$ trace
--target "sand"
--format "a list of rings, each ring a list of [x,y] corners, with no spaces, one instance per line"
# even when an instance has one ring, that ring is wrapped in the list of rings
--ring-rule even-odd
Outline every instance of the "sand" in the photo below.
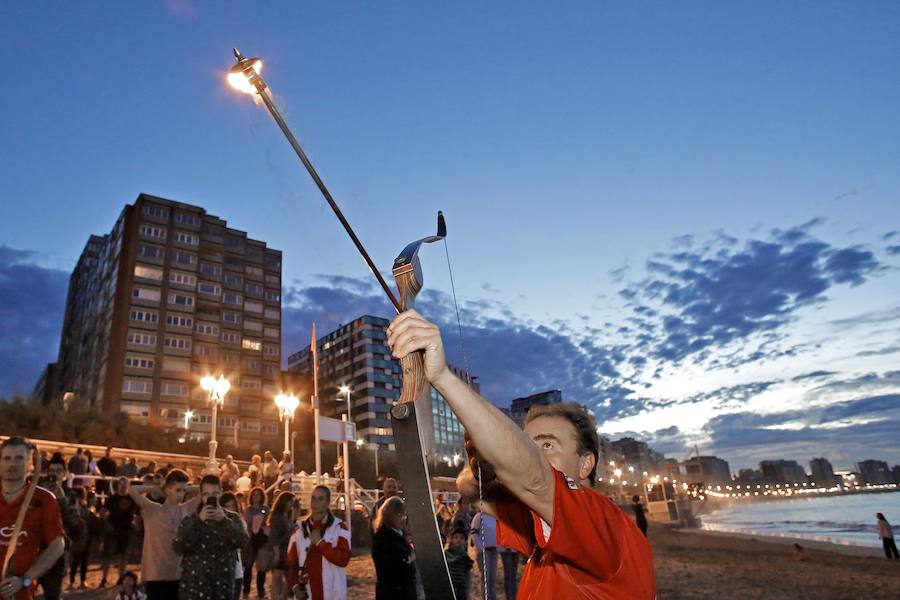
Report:
[[[654,549],[659,600],[690,600],[724,598],[728,600],[762,599],[769,600],[900,600],[900,561],[888,561],[880,553],[880,548],[865,550],[824,543],[800,542],[807,550],[809,562],[794,562],[789,539],[745,536],[698,530],[681,531],[651,524],[650,539]],[[350,600],[374,600],[374,569],[367,553],[353,557],[348,569],[348,589]],[[108,589],[68,593],[63,597],[82,600],[113,600],[115,593]],[[89,584],[94,588],[100,580],[96,566],[89,574]],[[498,570],[497,598],[502,600],[502,565]],[[473,572],[473,592],[482,585],[476,568]],[[474,593],[469,597],[474,600],[480,596]],[[138,572],[138,564],[130,568]]]

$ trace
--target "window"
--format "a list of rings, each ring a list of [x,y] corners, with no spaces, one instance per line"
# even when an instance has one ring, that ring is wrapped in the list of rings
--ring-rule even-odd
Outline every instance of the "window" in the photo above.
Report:
[[[148,394],[152,393],[153,384],[152,380],[134,379],[125,378],[123,381],[123,386],[122,391],[124,392]]]
[[[193,288],[196,284],[197,280],[195,275],[187,273],[175,271],[170,271],[169,283],[192,287]]]
[[[137,264],[134,269],[134,277],[139,278],[149,279],[157,281],[161,281],[163,277],[163,269],[149,267]]]
[[[257,332],[262,332],[263,328],[262,323],[258,321],[246,320],[244,324],[244,329],[247,330]]]
[[[221,288],[219,285],[207,282],[201,281],[198,286],[198,292],[203,294],[216,296],[217,297],[221,295]]]
[[[240,334],[228,331],[223,331],[221,335],[221,341],[224,343],[241,344],[241,336]]]
[[[176,314],[167,315],[166,323],[172,326],[189,328],[193,326],[193,318],[189,316],[184,316]]]
[[[194,214],[180,212],[176,212],[174,218],[175,222],[181,224],[189,226],[199,226],[201,222],[200,217]]]
[[[127,355],[125,361],[125,367],[132,368],[152,370],[155,365],[154,357],[144,357],[136,355]]]
[[[249,358],[245,358],[243,361],[243,368],[250,370],[259,370],[261,366],[261,361],[257,359]]]
[[[172,292],[168,296],[168,303],[173,305],[186,306],[194,306],[194,296],[189,294],[183,294]]]
[[[193,246],[200,244],[198,238],[196,235],[180,231],[175,231],[173,238],[175,242]]]
[[[127,344],[146,346],[155,346],[156,342],[156,336],[151,334],[136,332],[129,332],[127,338]]]
[[[272,327],[264,327],[264,337],[271,339],[278,339],[280,335],[279,329]]]
[[[232,250],[239,251],[243,248],[243,240],[240,238],[232,236],[226,236],[224,243],[227,248]]]
[[[259,313],[261,314],[263,311],[263,307],[260,302],[252,301],[246,301],[244,305],[244,309],[248,312]]]
[[[265,434],[277,434],[278,430],[277,425],[270,423],[265,423],[262,427],[262,432]]]
[[[272,302],[281,302],[281,293],[278,291],[272,291],[270,290],[265,292],[265,300]]]
[[[184,383],[168,382],[162,382],[161,395],[183,397],[188,395],[188,384]]]
[[[130,310],[129,317],[131,321],[150,323],[158,323],[158,315],[155,311],[139,310]]]
[[[263,295],[263,288],[260,284],[254,283],[247,283],[245,290],[247,294],[259,297]]]
[[[241,314],[227,311],[223,311],[222,316],[222,321],[240,325],[241,321]]]
[[[256,432],[260,431],[260,423],[257,421],[243,421],[241,424],[243,429],[246,431]]]
[[[242,348],[246,350],[259,351],[261,350],[262,346],[261,342],[248,339],[244,339],[242,342]]]
[[[280,279],[277,275],[267,274],[265,276],[265,281],[266,285],[275,286],[280,286]]]
[[[165,254],[164,248],[147,244],[140,243],[138,247],[138,255],[146,258],[159,259],[163,259]]]
[[[217,324],[207,323],[198,323],[196,327],[196,333],[201,335],[214,336],[218,336],[219,332],[219,327]]]
[[[168,219],[169,212],[167,208],[156,205],[150,204],[144,204],[142,208],[142,214],[146,216],[153,217],[159,219]]]
[[[191,362],[189,358],[183,358],[171,356],[163,356],[162,368],[164,371],[190,373],[191,368]]]
[[[208,358],[212,358],[216,357],[218,353],[218,349],[214,346],[207,344],[197,344],[195,347],[195,355],[199,357]]]
[[[241,357],[239,353],[233,352],[224,352],[224,363],[237,366],[241,364]]]
[[[244,271],[245,269],[245,274],[261,279],[263,276],[263,272],[261,268],[254,266],[250,265],[246,265]]]
[[[256,259],[262,259],[263,254],[261,250],[257,247],[251,246],[247,246],[246,251],[246,255],[251,258]]]
[[[241,286],[243,278],[239,275],[233,274],[235,273],[226,272],[224,276],[224,282],[227,284],[237,286]]]
[[[197,263],[197,256],[193,254],[184,251],[174,250],[173,253],[173,262],[179,264],[192,266]]]
[[[165,240],[167,236],[167,230],[162,227],[141,223],[139,226],[139,233],[142,235],[155,238],[161,240]]]
[[[263,371],[265,376],[271,377],[275,377],[280,368],[277,364],[269,363],[265,363],[263,366]]]
[[[278,256],[267,255],[265,259],[265,264],[267,268],[272,269],[281,269],[281,260]]]
[[[223,297],[223,303],[239,306],[242,304],[243,300],[242,296],[238,294],[230,293],[225,293]]]
[[[208,275],[217,276],[221,275],[222,270],[220,265],[212,263],[206,262],[201,262],[199,268],[201,273]]]
[[[135,286],[132,290],[132,297],[136,299],[159,302],[161,295],[158,289]]]
[[[278,309],[270,308],[265,308],[265,318],[268,319],[276,320],[280,319],[280,312]]]
[[[268,357],[278,357],[280,353],[279,347],[267,344],[264,349],[264,355]]]
[[[248,390],[261,390],[262,386],[262,382],[258,379],[250,378],[243,378],[241,382],[241,387]]]
[[[167,348],[183,350],[190,350],[192,346],[192,341],[190,338],[186,338],[171,336],[165,336],[164,341],[164,346]]]

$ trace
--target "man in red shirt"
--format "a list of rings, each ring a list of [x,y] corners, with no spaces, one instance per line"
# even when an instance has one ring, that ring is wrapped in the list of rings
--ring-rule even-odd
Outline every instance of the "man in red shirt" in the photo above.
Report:
[[[65,549],[63,526],[57,502],[52,493],[39,487],[34,491],[22,525],[21,532],[17,540],[9,572],[1,575],[0,594],[5,599],[25,600],[33,597],[37,579],[50,569],[63,554]],[[11,542],[17,517],[26,495],[28,484],[26,477],[33,447],[25,438],[11,436],[0,445],[0,482],[2,486],[2,496],[0,500],[0,555],[5,556]]]
[[[456,480],[462,495],[478,496],[478,484],[470,465],[480,471],[485,511],[498,516],[498,544],[514,547],[529,558],[516,600],[575,598],[614,600],[651,600],[656,596],[652,552],[647,541],[630,518],[607,497],[589,488],[595,477],[599,446],[594,419],[582,408],[572,403],[531,409],[522,430],[503,413],[458,378],[448,369],[438,328],[414,311],[406,311],[397,317],[388,329],[388,341],[396,358],[423,349],[426,378],[441,393],[464,426],[478,455]]]

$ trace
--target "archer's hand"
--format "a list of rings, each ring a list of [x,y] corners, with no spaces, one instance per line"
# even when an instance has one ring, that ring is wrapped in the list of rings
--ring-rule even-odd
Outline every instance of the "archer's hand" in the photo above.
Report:
[[[3,580],[0,584],[0,594],[2,594],[3,598],[7,600],[12,600],[19,591],[23,589],[22,579],[18,577],[12,576]]]
[[[397,316],[388,328],[388,343],[391,347],[394,356],[400,359],[415,351],[424,350],[424,362],[425,374],[429,382],[433,383],[450,373],[446,359],[440,332],[437,326],[425,319],[414,310],[408,310]]]

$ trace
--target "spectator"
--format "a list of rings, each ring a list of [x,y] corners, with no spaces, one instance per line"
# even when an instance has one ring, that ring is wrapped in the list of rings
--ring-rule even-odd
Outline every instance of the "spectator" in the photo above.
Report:
[[[375,503],[370,521],[370,532],[373,536],[376,530],[374,524],[381,507],[389,498],[397,496],[399,493],[399,485],[396,479],[392,477],[386,477],[382,483],[382,495]],[[468,521],[465,526],[468,530]]]
[[[279,473],[282,478],[289,481],[294,472],[294,464],[293,464],[290,451],[284,451],[282,461],[278,465]]]
[[[402,499],[395,496],[387,499],[380,508],[374,521],[375,533],[373,538],[372,557],[376,572],[376,600],[416,600],[416,570],[413,564],[413,553],[411,545],[405,533],[406,517],[406,508]]]
[[[497,549],[496,530],[496,520],[485,512],[478,512],[473,519],[471,525],[471,532],[477,554],[476,560],[486,592],[484,600],[496,600]]]
[[[882,541],[884,552],[887,558],[896,560],[900,559],[894,538],[893,529],[883,514],[879,512],[876,514],[879,536]]]
[[[293,590],[295,586],[301,586],[310,600],[347,600],[346,567],[351,557],[350,534],[345,523],[333,515],[329,509],[331,501],[331,491],[328,487],[320,485],[313,489],[311,497],[311,511],[291,538],[287,561],[287,587]]]
[[[278,478],[279,470],[279,464],[270,451],[265,451],[264,456],[264,460],[262,464],[262,468],[263,486],[267,489],[273,485]]]
[[[185,518],[178,527],[173,547],[182,557],[182,575],[179,587],[179,600],[196,600],[207,599],[224,600],[233,598],[234,594],[236,552],[247,542],[247,534],[238,515],[224,510],[219,502],[222,492],[220,479],[214,475],[207,475],[201,480],[200,489],[201,504],[199,511]]]
[[[0,497],[0,544],[6,549],[13,543],[15,548],[8,572],[0,574],[0,593],[6,598],[25,600],[33,597],[36,579],[44,575],[65,552],[64,532],[58,504],[51,493],[39,487],[35,488],[30,502],[25,509],[24,521],[17,539],[12,539],[15,531],[15,524],[29,487],[26,477],[34,448],[29,441],[21,437],[11,437],[0,443],[0,486],[2,490]]]
[[[269,511],[266,501],[266,493],[262,487],[254,487],[249,494],[249,505],[244,512],[244,520],[248,529],[249,537],[248,541],[244,548],[243,563],[244,567],[243,582],[244,595],[249,597],[252,581],[252,572],[258,551],[264,546],[267,539],[264,529],[265,522]],[[258,571],[256,578],[257,593],[260,598],[265,598],[265,583],[266,575],[265,571]]]
[[[153,489],[146,486],[131,486],[128,490],[129,496],[136,504],[140,510],[144,526],[144,534],[141,564],[141,572],[149,600],[163,600],[177,597],[181,575],[181,557],[172,551],[172,546],[179,524],[186,518],[197,511],[200,501],[199,496],[185,502],[184,498],[188,483],[188,476],[182,471],[174,469],[167,474],[162,487],[163,502],[159,503],[141,493]]]
[[[116,483],[116,492],[107,498],[105,505],[106,518],[110,526],[107,537],[104,541],[104,559],[102,567],[102,578],[100,588],[107,586],[109,567],[115,558],[119,576],[120,577],[125,573],[134,520],[137,509],[137,505],[128,493],[128,479],[120,478]]]
[[[456,504],[457,508],[454,514],[453,518],[449,527],[451,531],[454,529],[464,529],[469,532],[475,514],[472,510],[472,504],[468,498],[460,496]]]
[[[117,474],[127,478],[132,479],[138,476],[138,469],[135,458],[129,457],[126,462],[123,463]]]
[[[76,573],[80,574],[80,588],[85,590],[87,569],[91,553],[96,541],[103,539],[105,523],[96,510],[96,496],[88,493],[86,489],[80,488],[73,491],[73,495],[78,498],[77,506],[79,514],[85,524],[85,537],[81,543],[71,545],[70,553],[69,590],[73,589]]]
[[[189,484],[194,482],[194,472],[189,466],[187,462],[183,462],[181,470],[186,473],[189,479]]]
[[[107,478],[115,477],[117,473],[117,466],[115,461],[111,456],[112,447],[107,447],[105,451],[104,456],[97,461],[97,467],[100,474]],[[110,490],[109,484],[106,479],[96,480],[95,488],[98,493],[108,494]]]
[[[137,587],[137,576],[131,572],[127,572],[120,576],[118,583],[119,590],[114,600],[146,600],[147,596]]]
[[[157,469],[157,462],[150,460],[147,465],[141,468],[137,472],[137,477],[143,477],[148,474],[151,475],[155,473]]]
[[[223,490],[228,491],[234,489],[237,480],[240,476],[240,470],[238,465],[234,461],[233,455],[229,454],[220,468],[220,476],[223,488]]]
[[[86,456],[85,456],[83,448],[77,448],[76,453],[70,459],[68,463],[68,472],[74,475],[82,475],[88,472],[88,461]]]
[[[47,476],[43,483],[48,491],[52,493],[56,499],[63,524],[66,546],[71,556],[72,548],[83,542],[86,535],[86,526],[76,507],[69,498],[69,488],[65,483],[68,479],[65,462],[61,455],[55,453],[47,467]],[[66,570],[66,560],[64,555],[41,577],[39,582],[43,592],[45,600],[58,600],[62,593],[62,585]]]
[[[224,492],[219,500],[224,509],[238,516],[245,533],[247,535],[247,529],[240,509],[238,500],[236,496],[233,492]],[[243,584],[243,566],[241,554],[241,550],[236,551],[235,575],[235,583],[233,600],[240,600]]]
[[[637,494],[632,497],[632,509],[635,515],[635,522],[637,526],[646,538],[647,534],[648,522],[645,513],[645,509],[640,502],[640,498]]]
[[[263,548],[273,555],[271,572],[272,576],[272,600],[284,600],[287,595],[285,578],[287,551],[292,531],[292,521],[290,515],[294,498],[292,492],[280,492],[276,498],[271,511],[268,516],[265,529],[267,539]]]
[[[451,521],[453,516],[448,506],[443,501],[443,494],[436,494],[434,501],[434,512],[439,526],[439,530],[443,535],[447,526]]]
[[[515,600],[518,592],[518,577],[519,555],[515,549],[507,546],[498,545],[498,550],[503,568],[504,578],[504,588],[506,600]]]
[[[263,468],[260,455],[254,454],[251,459],[251,463],[248,468],[248,473],[252,483],[251,482],[252,487],[256,487],[262,483],[262,468]]]
[[[252,486],[252,481],[249,475],[249,472],[244,472],[241,477],[237,479],[236,483],[235,488],[238,493],[246,495],[250,490]]]
[[[448,544],[445,555],[452,583],[457,600],[468,600],[473,561],[468,554],[467,548],[468,530],[462,528],[458,528],[451,531],[448,537]],[[513,598],[507,600],[514,600]]]

